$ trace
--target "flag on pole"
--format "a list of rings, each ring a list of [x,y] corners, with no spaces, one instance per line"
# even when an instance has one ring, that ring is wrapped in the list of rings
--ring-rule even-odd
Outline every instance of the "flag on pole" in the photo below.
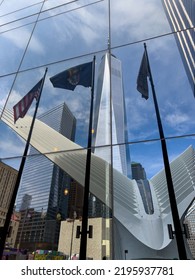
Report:
[[[81,64],[71,68],[59,73],[54,76],[50,78],[50,80],[54,87],[66,89],[70,90],[74,90],[77,85],[81,85],[85,87],[91,87],[92,85],[92,62],[88,62],[90,63]]]
[[[32,104],[34,97],[37,101],[41,90],[43,79],[41,79],[24,97],[13,107],[14,115],[14,124],[18,119],[19,118],[23,118],[26,114]]]
[[[147,100],[149,96],[148,89],[148,84],[147,77],[149,77],[149,73],[147,57],[146,52],[145,50],[144,52],[141,63],[137,79],[137,90],[143,95],[141,96]]]

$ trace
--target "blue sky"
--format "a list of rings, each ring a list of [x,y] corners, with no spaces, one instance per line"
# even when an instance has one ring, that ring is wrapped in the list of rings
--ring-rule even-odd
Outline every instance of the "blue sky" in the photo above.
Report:
[[[74,65],[92,61],[94,53],[96,57],[96,72],[102,55],[106,52],[109,33],[108,10],[108,1],[83,0],[75,1],[58,1],[46,0],[42,10],[49,10],[41,14],[31,39],[31,34],[36,18],[42,4],[39,0],[20,1],[12,0],[5,0],[0,7],[0,43],[1,47],[0,58],[0,107],[6,105],[9,109],[16,103],[37,83],[44,73],[46,65],[48,65],[48,72],[38,113],[40,114],[65,101],[78,119],[77,143],[85,145],[88,125],[90,90],[82,87],[78,86],[74,92],[53,88],[49,80],[51,76]],[[195,133],[194,104],[194,98],[173,35],[161,36],[171,31],[160,0],[111,0],[111,41],[112,53],[122,61],[123,75],[128,125],[128,133],[129,141],[139,141],[155,139],[159,137],[152,96],[147,100],[143,99],[136,89],[136,80],[143,52],[143,42],[146,41],[164,131],[165,137],[173,137]],[[159,171],[163,166],[160,143],[158,140],[144,143],[138,143],[130,145],[131,160],[142,163],[149,178]],[[6,158],[14,156],[21,156],[25,143],[0,121],[0,158]],[[191,145],[195,146],[193,137],[187,137],[176,139],[168,140],[167,144],[170,161]],[[19,161],[7,160],[6,163],[17,167]],[[8,74],[18,71],[21,62],[20,72],[16,77]],[[34,108],[33,105],[28,114],[32,114]],[[26,52],[23,61],[21,61],[26,48]],[[15,21],[21,17],[25,18],[20,21]],[[11,20],[13,24],[5,24]],[[26,10],[22,8],[32,6]],[[32,17],[26,18],[31,13]],[[57,9],[51,9],[58,5]],[[12,12],[21,9],[17,12]]]

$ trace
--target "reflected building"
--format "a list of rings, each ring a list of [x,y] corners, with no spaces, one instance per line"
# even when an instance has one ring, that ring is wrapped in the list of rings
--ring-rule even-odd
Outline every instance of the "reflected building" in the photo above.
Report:
[[[17,206],[17,210],[21,210],[21,221],[18,233],[16,246],[28,248],[33,244],[34,248],[37,246],[40,248],[53,249],[57,246],[59,230],[59,218],[65,219],[67,217],[68,205],[68,197],[64,195],[64,188],[69,189],[71,179],[67,174],[56,165],[38,152],[34,148],[30,148],[30,156],[27,158],[16,202]],[[76,122],[76,120],[65,103],[64,103],[41,115],[39,119],[46,124],[61,134],[74,141]],[[57,152],[58,150],[58,143],[54,141],[52,151]]]
[[[74,214],[76,211],[76,217],[80,218],[81,216],[82,218],[83,205],[83,201],[84,191],[83,187],[74,180],[72,180],[68,195],[69,195],[68,204],[68,218],[72,219],[74,218]]]
[[[126,112],[124,95],[122,73],[122,68],[121,61],[114,56],[106,53],[102,58],[99,66],[97,80],[97,86],[96,90],[94,111],[93,132],[93,153],[107,162],[112,164],[113,168],[114,168],[129,178],[132,176],[131,169],[129,146],[124,143],[128,143]],[[111,212],[96,196],[95,198],[91,193],[89,203],[89,217],[111,217]],[[105,187],[105,190],[109,189],[109,187]],[[109,126],[112,122],[112,127]]]
[[[18,171],[10,166],[4,163],[0,160],[0,228],[4,226],[4,225],[11,200],[18,174]],[[14,211],[13,215],[12,215],[8,233],[6,240],[6,244],[11,247],[14,247],[14,245],[16,237],[16,230],[17,232],[19,222],[17,221],[20,219],[20,215],[19,215]],[[15,218],[18,217],[17,219]]]
[[[154,213],[154,207],[153,203],[151,190],[149,182],[147,179],[145,170],[140,163],[136,163],[134,161],[131,165],[132,169],[132,179],[136,180],[139,191],[140,194],[143,202],[145,212],[150,215]]]
[[[144,180],[147,178],[146,175],[145,169],[143,168],[141,164],[136,162],[132,162],[131,166],[132,172],[132,179],[139,180],[141,179]]]
[[[32,195],[25,194],[22,199],[22,201],[19,211],[26,210],[24,209],[29,209],[30,207],[30,206],[32,199]]]
[[[11,199],[15,185],[18,173],[19,172],[10,166],[4,163],[0,160],[0,227],[4,225],[5,220],[8,210]]]
[[[9,206],[13,192],[15,185],[18,173],[18,171],[6,164],[1,161],[0,162],[0,227],[3,226],[5,221]]]
[[[94,133],[93,138],[94,154],[110,163],[111,163],[111,155],[110,146],[112,146],[112,163],[114,168],[129,178],[131,178],[131,171],[130,154],[128,145],[123,144],[128,142],[127,131],[127,127],[125,103],[124,96],[122,74],[122,68],[121,61],[114,56],[106,53],[103,57],[99,67],[97,85],[95,105],[94,112]],[[112,122],[112,127],[109,126]],[[111,60],[109,63],[109,56]]]
[[[188,78],[194,94],[195,96],[195,27],[195,0],[177,0],[173,1],[167,0],[162,0],[163,6],[165,10],[167,18],[171,27],[172,31],[175,32],[175,36],[176,40],[182,59]],[[179,31],[184,30],[186,31]]]
[[[195,201],[194,203],[190,209],[189,210],[186,216],[185,215],[185,219],[184,222],[188,225],[189,235],[189,239],[187,240],[193,257],[194,260],[195,258]]]

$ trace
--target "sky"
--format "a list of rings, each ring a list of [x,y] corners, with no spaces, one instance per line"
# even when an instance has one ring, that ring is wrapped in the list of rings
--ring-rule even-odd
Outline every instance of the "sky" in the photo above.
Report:
[[[171,31],[160,0],[110,0],[110,12],[107,0],[97,0],[57,1],[49,0],[42,2],[38,0],[21,1],[13,0],[3,0],[0,5],[0,44],[1,48],[0,57],[0,107],[12,108],[42,77],[47,65],[48,71],[38,112],[39,115],[63,102],[67,104],[77,119],[77,125],[76,142],[83,146],[87,145],[86,138],[88,125],[90,98],[90,90],[78,85],[74,92],[60,89],[53,88],[49,80],[50,77],[72,66],[92,61],[94,55],[96,55],[96,72],[102,56],[107,52],[109,38],[112,52],[122,63],[125,100],[127,115],[128,137],[131,159],[136,162],[140,162],[145,169],[149,179],[163,168],[163,163],[160,143],[159,136],[155,113],[153,100],[150,89],[148,100],[143,99],[136,89],[136,80],[144,49],[143,42],[147,42],[147,48],[165,137],[170,137],[167,141],[167,147],[170,161],[174,159],[190,145],[195,147],[194,136],[179,137],[195,133],[194,104],[194,99],[175,40],[174,35],[170,35]],[[0,120],[0,158],[17,169],[20,161],[6,158],[21,156],[24,148],[24,142]],[[42,12],[35,27],[35,21],[42,6]],[[34,104],[28,113],[33,114]],[[110,22],[107,18],[110,13]]]

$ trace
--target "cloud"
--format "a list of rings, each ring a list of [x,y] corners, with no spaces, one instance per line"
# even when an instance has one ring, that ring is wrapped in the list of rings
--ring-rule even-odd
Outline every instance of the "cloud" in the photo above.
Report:
[[[65,43],[65,44],[78,37],[83,42],[79,44],[81,48],[83,43],[89,46],[94,45],[99,45],[100,39],[106,31],[107,24],[105,21],[105,11],[101,4],[97,4],[85,7],[82,7],[89,1],[85,1],[85,2],[81,4],[77,2],[70,6],[67,5],[67,9],[64,14],[57,16],[53,17],[52,22],[52,28],[54,28],[55,32],[54,36],[58,37],[58,40]],[[52,16],[56,15],[57,13],[61,13],[64,11],[64,7],[56,10],[52,10],[48,13]],[[64,28],[62,33],[62,25]]]
[[[26,46],[28,41],[29,41],[34,23],[25,27],[19,28],[16,27],[18,27],[35,21],[35,17],[30,17],[30,18],[26,20],[22,20],[17,22],[17,19],[21,18],[33,13],[31,9],[22,10],[19,12],[11,13],[11,14],[8,13],[20,9],[20,7],[30,6],[31,4],[28,0],[28,6],[26,2],[27,1],[20,1],[20,3],[17,3],[17,9],[13,4],[7,4],[6,2],[6,6],[2,5],[1,9],[1,13],[2,15],[0,18],[1,32],[0,36],[7,40],[9,45],[13,48],[13,46],[20,49],[24,50]],[[38,40],[37,36],[33,35],[33,37],[30,43],[29,48],[32,52],[43,54],[44,52],[44,48],[43,44],[41,44],[39,38]],[[9,14],[10,15],[4,16],[2,16],[5,14]],[[10,24],[6,24],[9,22],[14,22]],[[14,30],[14,28],[17,28],[17,29]],[[3,31],[8,31],[6,32]]]
[[[171,127],[173,127],[177,126],[181,124],[184,124],[189,122],[189,116],[187,114],[179,112],[175,112],[175,113],[168,114],[165,118],[165,119]]]
[[[194,127],[195,123],[194,119],[191,118],[191,114],[194,110],[194,107],[192,103],[191,105],[187,99],[183,97],[180,102],[181,103],[174,102],[176,103],[169,101],[171,100],[165,102],[164,106],[163,115],[162,113],[164,122],[171,132],[172,134],[175,130],[175,132],[181,134],[190,133],[190,130]]]
[[[25,48],[30,37],[31,32],[24,28],[20,29],[18,29],[17,32],[7,32],[2,35],[5,38],[9,41],[9,44],[14,44],[15,46],[16,47],[20,49],[25,49]],[[40,43],[39,39],[35,36],[34,36],[30,43],[29,48],[32,52],[39,53],[39,54],[44,53],[44,48],[42,44]]]
[[[165,119],[165,120],[170,127],[171,128],[175,131],[181,134],[183,134],[189,131],[190,126],[191,126],[190,122],[191,122],[190,118],[186,113],[178,112],[174,112],[176,113],[171,113],[166,116]]]
[[[143,4],[144,1],[140,0],[136,1],[132,0],[124,0],[122,4],[120,1],[113,1],[112,6],[111,13],[112,35],[112,39],[115,45],[121,43],[125,43],[137,41],[160,35],[170,31],[170,29],[163,10],[160,1],[152,0],[147,1]],[[158,41],[154,41],[152,45],[152,49],[155,50],[158,48]],[[166,46],[166,37],[162,46]],[[120,14],[120,21],[118,18]]]
[[[16,90],[12,90],[11,95],[9,101],[9,107],[12,107],[13,106],[23,97],[21,93],[17,92]]]
[[[0,108],[3,108],[5,104],[6,100],[6,98],[2,98],[1,100],[0,98]]]
[[[144,6],[142,0],[124,0],[122,1],[112,1],[111,6],[111,24],[112,40],[115,46],[117,41],[121,43],[125,40],[131,41],[150,37],[151,36],[158,35],[170,30],[170,29],[161,5],[158,1],[154,0],[147,1]],[[53,18],[52,23],[55,27],[56,36],[60,33],[59,40],[70,40],[77,36],[88,45],[99,45],[103,38],[105,38],[105,46],[107,45],[107,41],[109,34],[108,25],[109,27],[108,18],[108,6],[105,1],[79,9],[77,11],[71,12],[72,7],[77,8],[82,7],[80,3],[76,3],[71,6],[66,6],[71,11]],[[64,11],[64,7],[59,9],[49,11],[50,15],[55,15],[59,12]],[[89,1],[82,2],[83,5]],[[48,2],[47,5],[53,5]],[[64,26],[63,33],[62,30],[62,26]],[[120,14],[120,21],[119,17]]]

